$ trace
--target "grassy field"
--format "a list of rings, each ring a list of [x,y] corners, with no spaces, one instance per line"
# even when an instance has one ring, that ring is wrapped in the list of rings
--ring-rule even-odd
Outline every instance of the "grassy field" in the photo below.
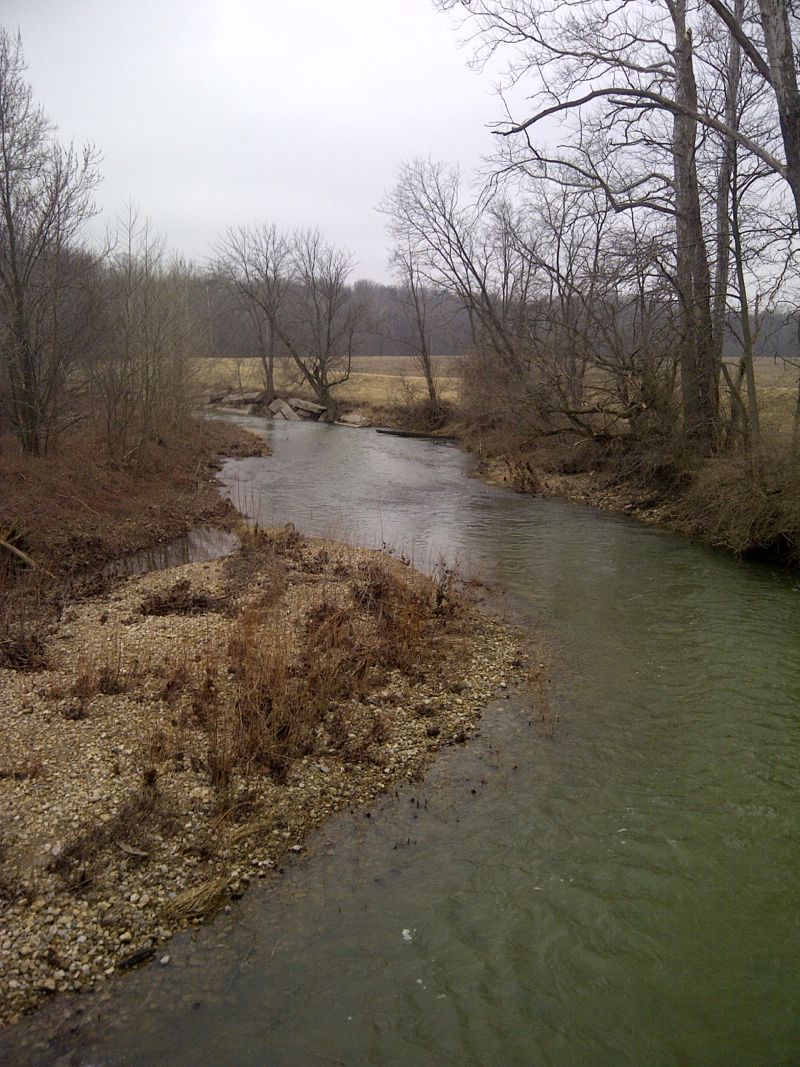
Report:
[[[408,356],[376,357],[354,357],[350,379],[337,389],[339,401],[351,407],[375,407],[408,406],[427,396],[425,382],[414,359]],[[779,360],[764,358],[756,360],[756,374],[762,424],[765,434],[774,439],[788,441],[791,437],[800,368]],[[260,360],[254,359],[221,359],[203,358],[196,361],[200,387],[203,392],[260,388],[263,384]],[[446,401],[457,402],[460,394],[459,357],[439,356],[435,358],[440,397]],[[285,361],[276,370],[276,382],[279,391],[312,397],[308,388],[299,381],[294,366]]]
[[[425,382],[413,357],[394,356],[390,357],[357,357],[353,359],[350,379],[337,388],[336,394],[342,403],[356,406],[360,404],[374,406],[405,405],[424,398],[427,394]],[[203,358],[196,361],[198,376],[201,389],[206,392],[225,389],[244,390],[260,388],[263,382],[261,365],[259,359],[221,359]],[[459,394],[458,357],[440,356],[434,358],[440,395],[444,400],[456,401]],[[295,392],[299,395],[310,395],[308,388],[298,381],[296,370],[291,364],[281,362],[276,369],[276,385],[279,392]]]
[[[795,406],[797,402],[798,379],[800,368],[768,358],[755,360],[755,374],[762,425],[766,433],[787,440],[791,437]]]

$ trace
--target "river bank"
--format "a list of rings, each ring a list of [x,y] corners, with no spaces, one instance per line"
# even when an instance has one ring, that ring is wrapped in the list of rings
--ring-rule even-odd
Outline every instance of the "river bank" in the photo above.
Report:
[[[680,533],[739,557],[761,559],[794,569],[800,562],[800,492],[791,468],[776,470],[770,480],[757,484],[739,462],[721,456],[687,465],[686,470],[649,471],[647,462],[642,463],[643,473],[631,474],[625,467],[636,467],[636,459],[597,457],[594,463],[575,462],[574,447],[484,452],[471,434],[459,434],[459,443],[477,457],[476,473],[490,484],[505,485],[520,493],[550,497],[559,497]]]
[[[76,431],[47,457],[26,456],[12,440],[0,440],[0,531],[5,539],[32,557],[40,569],[61,580],[76,576],[113,558],[177,537],[200,525],[231,526],[237,521],[236,511],[219,495],[213,476],[222,456],[264,455],[267,448],[263,439],[227,423],[206,419],[194,419],[176,429],[172,436],[151,444],[133,461],[124,465],[109,456],[101,443]],[[3,564],[12,565],[15,559],[0,549],[0,580]],[[22,573],[18,572],[7,575],[17,586]]]
[[[702,459],[661,448],[626,449],[621,441],[601,443],[568,435],[545,438],[533,443],[505,430],[482,429],[465,420],[460,408],[446,405],[433,418],[428,404],[375,407],[369,410],[370,420],[390,427],[453,440],[476,458],[475,473],[489,484],[504,486],[527,495],[562,498],[680,533],[738,556],[760,558],[793,568],[800,564],[800,486],[792,459],[774,460],[756,482],[741,455],[723,455]]]
[[[491,404],[479,400],[480,391],[464,389],[463,367],[443,357],[435,360],[442,387],[438,404],[431,404],[414,360],[398,358],[387,360],[362,360],[351,384],[340,392],[342,412],[360,414],[370,425],[454,438],[477,458],[477,473],[491,484],[505,485],[525,494],[560,497],[681,533],[735,555],[769,560],[791,568],[800,564],[800,491],[790,403],[797,390],[758,367],[765,415],[763,464],[757,479],[741,448],[734,447],[705,459],[686,448],[679,435],[663,434],[635,441],[613,433],[595,438],[567,431],[540,433],[516,417],[507,401],[495,396]],[[216,360],[216,373],[227,390],[236,391],[233,368]],[[243,382],[251,386],[258,384],[257,367],[250,366]],[[242,385],[241,368],[237,368],[239,389]],[[381,374],[363,373],[380,367]]]
[[[440,746],[466,740],[488,700],[528,672],[517,637],[479,612],[457,592],[455,575],[442,571],[434,581],[383,554],[302,538],[291,528],[246,533],[242,549],[227,558],[104,583],[100,591],[69,594],[41,637],[37,662],[0,670],[0,699],[6,709],[0,755],[0,926],[0,1020],[10,1023],[57,993],[96,990],[118,972],[155,958],[169,964],[168,938],[241,896],[249,882],[278,868],[286,851],[301,851],[306,834],[332,812],[362,804],[400,780],[416,780]]]
[[[518,436],[506,427],[486,428],[469,421],[458,404],[446,404],[435,410],[423,402],[398,405],[375,405],[365,409],[372,423],[452,439],[476,458],[476,474],[490,484],[503,485],[525,494],[562,498],[684,534],[738,556],[768,560],[790,568],[800,565],[800,486],[797,475],[797,465],[785,440],[773,449],[759,479],[755,479],[743,455],[734,453],[702,458],[681,451],[679,442],[655,442],[627,448],[623,440],[600,442],[568,434],[531,441],[529,436]]]
[[[229,424],[202,419],[181,427],[168,439],[151,444],[132,465],[124,466],[112,460],[100,443],[76,433],[49,456],[26,456],[12,440],[0,440],[0,668],[35,668],[41,661],[50,630],[71,599],[104,591],[113,575],[112,561],[119,561],[138,551],[153,550],[204,526],[233,532],[242,520],[230,502],[221,496],[214,476],[225,456],[261,456],[268,450],[262,437]]]

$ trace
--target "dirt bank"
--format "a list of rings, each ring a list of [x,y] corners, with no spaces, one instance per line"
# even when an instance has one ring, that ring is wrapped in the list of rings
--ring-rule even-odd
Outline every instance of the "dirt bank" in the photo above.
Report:
[[[545,466],[537,467],[535,460],[528,457],[499,455],[486,458],[478,457],[476,473],[489,484],[504,485],[517,492],[548,497],[559,497],[612,512],[629,515],[645,522],[675,528],[678,520],[674,503],[664,493],[646,489],[634,482],[614,481],[605,473],[593,471],[568,474],[550,470]]]
[[[0,440],[0,535],[31,555],[41,567],[62,580],[123,554],[177,537],[193,527],[206,524],[229,525],[237,521],[236,511],[220,495],[212,475],[219,456],[262,455],[267,449],[264,440],[226,423],[202,419],[192,421],[168,437],[152,444],[133,461],[123,466],[111,459],[98,442],[74,432],[52,455],[41,457],[25,456],[11,439]],[[0,583],[3,579],[3,566],[15,563],[10,554],[0,552]]]

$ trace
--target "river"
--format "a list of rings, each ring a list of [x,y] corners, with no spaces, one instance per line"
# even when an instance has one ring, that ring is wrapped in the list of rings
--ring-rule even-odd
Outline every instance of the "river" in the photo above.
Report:
[[[496,702],[472,744],[445,752],[426,782],[332,823],[270,889],[257,884],[233,915],[220,917],[195,939],[175,939],[172,965],[147,969],[118,983],[65,1044],[77,1064],[414,1065],[786,1065],[800,1062],[800,861],[800,598],[797,575],[737,560],[675,535],[567,502],[523,497],[469,477],[470,458],[451,446],[321,425],[237,419],[269,434],[272,456],[227,462],[219,478],[238,506],[265,525],[291,521],[306,533],[330,533],[374,546],[385,543],[423,567],[454,561],[504,595],[511,617],[545,634],[552,651],[553,678],[547,716],[521,696]]]

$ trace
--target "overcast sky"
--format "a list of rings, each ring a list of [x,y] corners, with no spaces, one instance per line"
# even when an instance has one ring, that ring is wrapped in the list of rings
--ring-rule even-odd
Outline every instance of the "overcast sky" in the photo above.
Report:
[[[468,70],[469,50],[460,47],[451,19],[434,11],[428,0],[20,0],[2,0],[2,25],[22,33],[30,83],[38,101],[58,127],[62,141],[93,142],[102,153],[99,230],[111,223],[127,200],[132,200],[176,250],[202,264],[216,235],[230,225],[272,220],[282,227],[318,225],[329,239],[350,249],[357,262],[355,277],[387,278],[385,221],[374,209],[393,185],[400,162],[429,155],[471,169],[491,147],[487,124],[501,116],[489,75]]]

